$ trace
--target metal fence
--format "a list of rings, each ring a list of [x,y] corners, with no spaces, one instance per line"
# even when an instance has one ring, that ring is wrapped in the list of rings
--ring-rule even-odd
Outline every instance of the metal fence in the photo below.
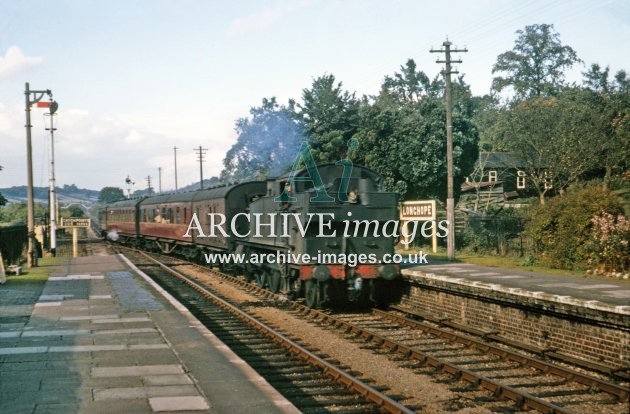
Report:
[[[470,215],[464,223],[460,231],[459,244],[461,248],[469,249],[474,251],[492,253],[503,255],[510,255],[525,256],[533,254],[533,243],[531,239],[523,234],[523,220],[517,217],[511,217],[482,215],[474,216]]]

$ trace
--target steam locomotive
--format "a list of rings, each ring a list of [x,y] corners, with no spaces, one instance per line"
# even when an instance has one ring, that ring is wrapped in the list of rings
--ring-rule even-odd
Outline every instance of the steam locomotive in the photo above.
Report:
[[[303,297],[309,307],[334,306],[353,302],[382,304],[389,300],[388,291],[399,275],[399,265],[387,263],[394,250],[394,238],[383,235],[383,226],[397,219],[397,195],[383,190],[381,176],[367,167],[338,164],[321,164],[313,168],[305,168],[278,179],[248,182],[183,193],[176,193],[120,201],[103,206],[99,211],[99,225],[103,235],[123,243],[168,254],[175,254],[243,275],[249,281],[254,281],[276,293],[284,292],[291,298]]]

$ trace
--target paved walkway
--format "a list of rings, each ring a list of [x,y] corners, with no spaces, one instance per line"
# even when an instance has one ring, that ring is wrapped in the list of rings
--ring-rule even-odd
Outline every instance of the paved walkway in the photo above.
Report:
[[[74,259],[49,277],[43,288],[7,284],[0,287],[0,413],[129,413],[174,412],[262,413],[297,412],[295,408],[230,351],[192,316],[160,293],[158,288],[137,274],[119,256],[92,256]]]
[[[473,282],[480,282],[489,286],[493,285],[510,289],[520,289],[531,292],[541,292],[559,297],[570,297],[585,301],[597,301],[615,307],[627,307],[630,313],[630,280],[607,278],[600,278],[539,273],[460,263],[430,261],[428,264],[407,266],[403,273],[442,276],[447,280]]]

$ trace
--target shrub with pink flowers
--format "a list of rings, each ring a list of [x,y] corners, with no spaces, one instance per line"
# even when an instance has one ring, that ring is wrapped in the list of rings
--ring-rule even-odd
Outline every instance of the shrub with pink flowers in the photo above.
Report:
[[[616,246],[620,243],[611,241],[622,236],[614,231],[614,238],[603,238],[601,230],[593,230],[596,226],[592,220],[595,216],[600,217],[603,211],[615,218],[624,212],[620,198],[615,194],[596,185],[591,185],[584,188],[571,189],[562,196],[555,197],[545,204],[533,207],[529,210],[525,227],[525,235],[531,238],[534,243],[534,252],[536,260],[552,267],[575,270],[599,269],[602,265],[600,259],[604,261],[602,251],[611,243]],[[611,258],[619,249],[609,249]],[[607,235],[611,233],[606,226]],[[596,237],[594,233],[600,235]]]
[[[603,273],[607,274],[625,272],[630,271],[630,220],[622,214],[615,215],[602,211],[591,219],[592,227],[592,239],[589,247],[590,253],[588,261],[589,266],[598,273]]]

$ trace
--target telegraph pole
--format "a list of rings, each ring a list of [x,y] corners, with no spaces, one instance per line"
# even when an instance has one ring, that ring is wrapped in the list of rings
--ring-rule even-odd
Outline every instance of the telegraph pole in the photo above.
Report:
[[[203,163],[205,154],[207,150],[201,146],[197,147],[199,148],[193,150],[197,153],[197,155],[200,166],[200,189],[203,189]]]
[[[151,186],[151,176],[147,176],[146,179],[147,183],[147,187],[149,196],[153,195],[152,194],[152,190],[153,190]]]
[[[177,170],[177,149],[179,149],[175,146],[173,147],[174,153],[174,162],[175,180],[175,191],[179,190],[178,189]]]
[[[162,192],[162,167],[158,167],[158,189],[159,193],[157,194],[161,194]]]
[[[447,254],[449,260],[453,260],[455,255],[455,226],[454,203],[453,178],[453,149],[452,126],[452,119],[451,74],[459,73],[451,68],[451,63],[462,63],[462,60],[451,60],[451,53],[467,52],[467,48],[461,49],[451,49],[452,43],[447,39],[443,44],[443,49],[436,50],[432,48],[430,53],[444,53],[446,58],[435,62],[445,64],[445,69],[443,72],[445,79],[446,126],[447,140],[446,146],[447,152],[447,218],[449,229],[447,237]]]
[[[52,101],[49,111],[50,121],[50,128],[45,128],[46,130],[50,130],[50,170],[49,174],[50,176],[49,195],[50,227],[50,251],[53,257],[56,257],[56,231],[57,227],[56,218],[56,201],[55,178],[54,144],[54,132],[56,129],[54,126],[54,117],[58,108],[58,105],[56,101]]]
[[[39,102],[46,93],[52,99],[52,94],[50,90],[30,90],[28,81],[25,85],[26,136],[27,154],[27,213],[28,243],[27,266],[30,268],[38,266],[37,259],[37,254],[35,250],[34,217],[33,175],[32,146],[31,130],[32,126],[31,124],[30,109],[31,105]],[[30,100],[33,93],[34,99]]]

